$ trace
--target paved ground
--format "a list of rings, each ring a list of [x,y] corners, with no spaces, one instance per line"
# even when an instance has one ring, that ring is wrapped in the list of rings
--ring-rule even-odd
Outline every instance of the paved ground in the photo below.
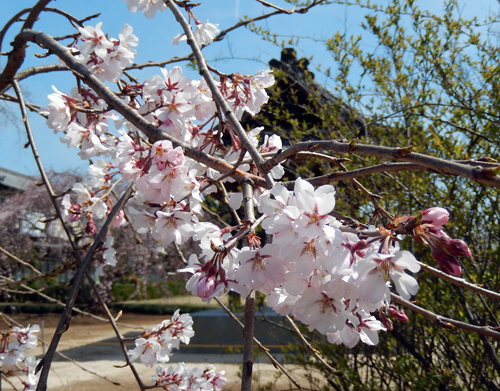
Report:
[[[114,338],[114,332],[108,324],[83,316],[75,316],[68,331],[64,334],[60,344],[60,352],[77,361],[79,366],[70,361],[60,358],[53,363],[52,372],[49,378],[49,390],[60,391],[65,390],[94,391],[115,389],[119,391],[138,390],[136,382],[129,368],[119,368],[125,364],[120,347]],[[187,354],[182,352],[182,347],[172,358],[172,362],[184,362],[189,366],[203,366],[210,363],[215,365],[218,371],[225,370],[228,381],[227,390],[239,390],[239,377],[241,354]],[[279,373],[267,360],[259,358],[254,369],[254,388],[262,387],[271,382],[276,385],[270,389],[279,390],[289,390],[294,388],[288,379]],[[119,322],[130,326],[120,325],[120,332],[125,335],[136,335],[141,334],[143,329],[149,329],[164,320],[166,316],[150,315],[124,314]],[[27,315],[15,317],[17,321],[25,325],[44,323],[45,339],[50,341],[60,315],[48,314],[46,315]],[[143,364],[137,363],[136,367],[145,384],[150,384],[150,380],[154,373],[154,369],[148,368]],[[309,384],[305,378],[303,369],[297,367],[287,366],[289,370],[304,388],[309,388]],[[2,390],[15,390],[12,386],[3,381]],[[17,379],[12,379],[13,384],[19,389],[23,389]],[[42,354],[42,350],[40,346],[34,352],[39,358]],[[2,325],[0,330],[6,331],[7,327]],[[120,383],[120,387],[111,382]],[[134,346],[132,341],[130,347]]]

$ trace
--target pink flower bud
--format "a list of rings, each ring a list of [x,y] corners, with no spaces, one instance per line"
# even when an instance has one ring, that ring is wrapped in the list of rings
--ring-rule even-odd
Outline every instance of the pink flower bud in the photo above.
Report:
[[[409,320],[407,316],[403,310],[398,310],[394,305],[390,305],[388,311],[389,314],[398,320],[403,322],[407,322]]]
[[[439,228],[446,224],[449,218],[449,214],[447,210],[443,208],[437,207],[433,207],[423,211],[422,223],[427,224],[431,224]]]
[[[201,298],[207,298],[211,296],[215,291],[217,285],[215,276],[210,276],[212,277],[203,276],[205,277],[200,278],[197,284],[197,296]]]
[[[436,260],[438,264],[440,269],[444,272],[453,276],[457,276],[457,277],[461,275],[461,267],[457,259],[453,256],[446,253],[443,249],[439,247],[433,248],[431,253],[432,257]]]

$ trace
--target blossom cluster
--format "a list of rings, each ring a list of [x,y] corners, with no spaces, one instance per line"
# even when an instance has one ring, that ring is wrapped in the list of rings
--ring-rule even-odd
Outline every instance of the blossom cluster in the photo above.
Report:
[[[410,221],[416,222],[414,232],[406,232],[423,244],[431,246],[433,256],[445,272],[456,275],[461,271],[456,256],[471,256],[465,243],[449,238],[441,229],[448,219],[441,208],[431,208],[416,216],[407,216],[391,223],[389,228],[381,226],[362,230],[345,226],[331,215],[335,205],[335,189],[328,184],[315,189],[308,181],[298,178],[292,191],[280,183],[268,190],[255,187],[253,201],[264,219],[261,225],[269,240],[262,245],[254,232],[248,233],[249,222],[223,228],[207,221],[202,205],[208,195],[218,189],[212,184],[224,174],[187,156],[182,148],[169,140],[150,142],[140,136],[140,130],[108,108],[105,102],[90,89],[79,87],[66,94],[54,89],[49,105],[41,109],[53,131],[64,133],[60,141],[78,149],[81,159],[93,159],[89,171],[91,177],[73,186],[72,193],[65,195],[62,202],[65,218],[72,223],[79,222],[87,235],[96,234],[98,221],[107,217],[114,204],[111,190],[122,181],[134,183],[136,188],[135,198],[146,206],[143,210],[127,209],[134,228],[140,234],[149,233],[165,246],[175,243],[180,245],[191,239],[199,243],[199,253],[190,256],[188,265],[180,271],[193,273],[185,288],[206,301],[232,290],[245,296],[254,289],[269,296],[268,304],[281,314],[291,314],[310,328],[326,335],[331,342],[353,346],[360,341],[373,345],[378,342],[378,331],[393,327],[389,317],[402,321],[408,320],[403,313],[390,304],[392,287],[406,300],[418,292],[418,282],[412,275],[420,270],[420,265],[410,252],[401,250],[399,243],[403,235],[396,228]],[[277,135],[267,136],[260,142],[259,135],[263,128],[252,129],[245,134],[237,133],[220,113],[205,80],[193,80],[184,75],[180,67],[176,66],[142,82],[121,86],[120,96],[129,107],[170,138],[208,155],[215,156],[231,164],[242,162],[237,168],[242,172],[258,173],[254,166],[241,158],[247,153],[240,138],[244,137],[261,153],[279,152],[283,143]],[[104,80],[111,81],[132,58],[111,53],[121,47],[135,46],[137,41],[128,27],[123,29],[119,40],[107,40],[99,25],[80,29],[82,43],[76,56],[87,56],[82,61]],[[237,73],[221,77],[213,83],[239,120],[245,112],[255,116],[268,99],[266,89],[275,82],[270,69],[248,76]],[[177,315],[185,330],[175,335],[173,321],[163,323],[142,338],[136,339],[136,348],[129,352],[132,359],[139,359],[148,365],[168,361],[172,349],[190,339],[188,321]],[[113,239],[109,237],[96,255],[99,265],[97,272],[102,274],[104,265],[115,265]],[[200,32],[195,38],[199,44],[210,44],[216,33],[216,25],[199,23],[191,13]],[[158,1],[128,0],[130,11],[154,12],[164,10]],[[237,211],[243,199],[241,192],[229,196],[229,206]],[[274,179],[280,179],[285,172],[278,164],[269,172]],[[171,367],[161,372],[166,378],[175,377],[181,369]],[[127,223],[123,211],[112,224],[117,228]],[[248,241],[248,247],[238,248],[235,244],[244,236]],[[109,126],[113,120],[119,134],[113,134]],[[114,71],[100,69],[112,63]],[[220,182],[235,181],[230,176]]]
[[[225,371],[216,372],[214,365],[207,365],[204,369],[197,367],[190,368],[186,367],[184,363],[180,363],[175,367],[171,364],[167,369],[160,365],[157,366],[156,374],[152,379],[152,385],[161,386],[166,390],[173,391],[199,391],[203,390],[210,391],[221,391],[228,381],[224,377]]]
[[[171,319],[164,321],[135,341],[136,347],[128,352],[131,362],[139,359],[143,363],[151,367],[158,363],[164,363],[169,361],[173,348],[178,349],[180,343],[189,344],[190,340],[194,335],[193,327],[193,321],[189,314],[180,314],[178,309],[173,315]],[[186,367],[184,363],[179,363],[175,369],[172,365],[166,368],[160,365],[157,366],[155,375],[152,380],[153,385],[162,386],[164,389],[172,391],[180,391],[182,390],[193,391],[205,390],[210,391],[220,391],[227,381],[223,376],[225,372],[215,372],[215,367],[210,365],[203,369],[197,367],[191,368]]]
[[[407,251],[402,251],[390,235],[377,234],[372,240],[360,240],[357,235],[343,232],[339,221],[329,215],[335,204],[335,189],[328,184],[315,189],[305,180],[298,178],[293,192],[278,184],[258,197],[259,211],[268,216],[261,225],[272,238],[272,243],[238,249],[234,248],[223,254],[212,249],[225,243],[222,232],[205,224],[206,229],[202,234],[207,238],[199,243],[203,253],[200,261],[195,255],[190,257],[188,266],[182,270],[193,273],[185,288],[207,300],[229,289],[246,296],[251,289],[269,295],[268,304],[277,312],[284,315],[289,313],[309,327],[327,335],[331,342],[354,346],[359,340],[372,345],[378,342],[377,330],[385,330],[385,325],[370,314],[375,311],[390,306],[390,287],[392,283],[403,298],[408,299],[418,291],[418,284],[414,277],[404,271],[418,272],[420,267],[413,255]]]
[[[14,327],[7,333],[0,335],[1,340],[0,345],[0,366],[7,375],[12,375],[21,373],[27,376],[27,380],[21,379],[26,391],[36,390],[39,374],[35,374],[35,369],[39,362],[34,356],[28,356],[28,350],[36,348],[38,340],[36,333],[40,331],[39,325],[27,326],[26,328]],[[25,365],[23,369],[14,369],[7,371],[4,367],[11,366],[16,366],[23,361]]]
[[[165,140],[150,144],[144,140],[137,138],[138,130],[107,107],[106,103],[93,91],[85,87],[74,88],[69,95],[54,88],[54,93],[49,96],[50,104],[39,111],[47,117],[47,125],[56,132],[62,132],[61,142],[72,148],[79,148],[79,156],[86,160],[93,159],[89,169],[91,177],[73,186],[72,193],[64,196],[62,203],[64,216],[68,222],[74,223],[79,221],[85,234],[92,235],[96,232],[98,221],[106,218],[114,205],[111,190],[122,180],[135,182],[137,189],[136,197],[139,201],[161,206],[155,213],[130,211],[135,214],[134,227],[140,232],[151,231],[152,235],[166,246],[174,241],[179,244],[193,236],[201,209],[200,187],[222,174],[184,156],[182,149]],[[234,130],[227,124],[217,133],[213,128],[217,109],[205,81],[192,80],[183,75],[181,68],[177,66],[169,70],[161,69],[162,75],[153,75],[141,84],[127,85],[124,89],[126,102],[157,128],[173,137],[207,153],[219,156],[231,162],[236,160],[241,150],[241,146],[237,141],[229,148],[220,143],[223,133],[229,133],[233,140],[237,140]],[[268,69],[248,78],[238,74],[230,80],[224,79],[217,83],[219,89],[241,118],[244,111],[255,114],[268,99],[265,89],[275,82],[272,75]],[[97,37],[81,43],[87,46],[79,50],[99,57],[108,43],[98,25],[94,28],[79,29],[83,35]],[[103,246],[110,251],[100,253],[98,273],[104,265],[113,265],[115,261],[111,245]],[[276,136],[266,139],[260,149],[268,151],[281,149],[281,140]],[[121,211],[112,225],[119,227],[127,223]],[[262,128],[248,132],[253,144],[258,147],[257,136]],[[111,120],[120,128],[117,135],[113,134],[109,126]],[[275,177],[280,177],[284,172],[279,165],[272,172]],[[123,42],[132,42],[130,30]],[[240,165],[241,170],[250,170],[250,165]],[[213,187],[204,190],[207,195]],[[122,68],[126,63],[118,63]]]
[[[190,338],[195,335],[192,327],[193,321],[189,314],[180,315],[178,309],[170,320],[165,320],[154,328],[149,332],[145,333],[144,337],[139,338],[135,340],[136,348],[127,352],[132,362],[139,358],[142,363],[152,367],[157,363],[168,362],[173,348],[178,349],[180,342],[189,344]]]
[[[133,62],[136,54],[135,50],[130,48],[138,45],[138,39],[132,32],[132,27],[127,24],[123,27],[119,35],[119,39],[108,39],[101,29],[102,23],[98,23],[95,27],[87,26],[83,28],[79,28],[81,44],[78,49],[80,54],[75,57],[79,61],[84,65],[97,77],[102,81],[106,80],[112,82],[118,81],[125,67]]]

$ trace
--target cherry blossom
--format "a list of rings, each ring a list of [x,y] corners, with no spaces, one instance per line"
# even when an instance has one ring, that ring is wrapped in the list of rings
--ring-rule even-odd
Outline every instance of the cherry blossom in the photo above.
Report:
[[[216,36],[220,30],[217,28],[218,24],[215,25],[208,22],[208,19],[207,21],[197,24],[196,29],[193,34],[196,42],[199,46],[207,45],[211,44]],[[173,38],[172,43],[177,46],[180,42],[187,40],[187,36],[183,33],[184,34],[180,34]]]
[[[420,266],[413,255],[407,251],[399,251],[393,254],[383,254],[372,252],[366,256],[366,261],[357,267],[359,275],[358,284],[359,291],[362,298],[372,303],[376,303],[383,299],[387,291],[387,282],[393,281],[399,294],[405,299],[408,299],[418,291],[418,284],[415,278],[404,272],[405,269],[415,273],[420,270]]]

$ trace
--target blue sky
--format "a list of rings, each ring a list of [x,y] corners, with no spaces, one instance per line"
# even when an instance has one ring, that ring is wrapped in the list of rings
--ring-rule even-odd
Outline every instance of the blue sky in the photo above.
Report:
[[[84,7],[80,1],[55,1],[48,5],[60,8],[79,18],[101,12],[101,16],[87,23],[94,26],[99,20],[103,22],[102,29],[112,37],[116,37],[125,23],[130,23],[139,39],[136,62],[159,61],[188,54],[188,46],[184,43],[176,47],[171,44],[171,38],[182,31],[168,11],[157,15],[155,19],[147,19],[141,13],[135,14],[129,13],[123,0],[86,0]],[[313,56],[312,63],[327,68],[332,61],[321,42],[338,31],[356,35],[363,33],[359,26],[365,12],[358,8],[336,5],[314,9],[305,15],[281,15],[260,23],[262,27],[268,26],[284,36],[310,37],[315,39],[302,39],[297,50],[301,56]],[[280,48],[259,38],[244,28],[233,32],[222,41],[205,50],[205,54],[213,66],[226,73],[239,72],[248,75],[267,68],[266,64],[272,58],[279,58]],[[87,163],[80,160],[75,149],[69,149],[58,140],[61,134],[55,135],[45,125],[45,120],[36,114],[30,114],[30,120],[32,124],[38,148],[47,170],[59,171],[74,170],[85,173]],[[254,17],[271,11],[254,0],[205,0],[194,11],[198,19],[218,23],[221,30],[230,27],[246,15]],[[27,140],[20,121],[18,128],[2,118],[3,125],[0,129],[0,166],[31,175],[37,175],[38,171],[30,150],[22,148]],[[28,78],[21,85],[29,101],[42,105],[49,103],[46,96],[52,92],[52,84],[61,91],[68,92],[74,84],[74,79],[68,71]],[[44,12],[34,28],[54,36],[61,36],[73,33],[74,29],[62,16]],[[483,16],[499,11],[498,1],[490,0],[461,2],[463,17],[469,17],[474,15]],[[15,12],[34,5],[35,0],[0,0],[0,29]],[[44,53],[41,49],[31,45],[23,68],[37,65],[55,63],[57,59],[52,55],[46,59],[36,59],[33,53]],[[419,0],[420,7],[439,13],[442,8],[442,2]],[[19,22],[10,28],[10,33],[5,37],[2,48],[3,52],[10,50],[9,44],[20,27]],[[142,81],[160,71],[156,68],[151,68],[133,74]],[[1,107],[17,111],[17,105],[0,102]],[[199,78],[198,73],[186,69],[186,74],[192,78]],[[291,7],[281,0],[274,0],[281,7]],[[2,56],[0,66],[4,66],[7,60]],[[318,82],[327,81],[317,73]],[[365,45],[371,45],[368,40]]]

